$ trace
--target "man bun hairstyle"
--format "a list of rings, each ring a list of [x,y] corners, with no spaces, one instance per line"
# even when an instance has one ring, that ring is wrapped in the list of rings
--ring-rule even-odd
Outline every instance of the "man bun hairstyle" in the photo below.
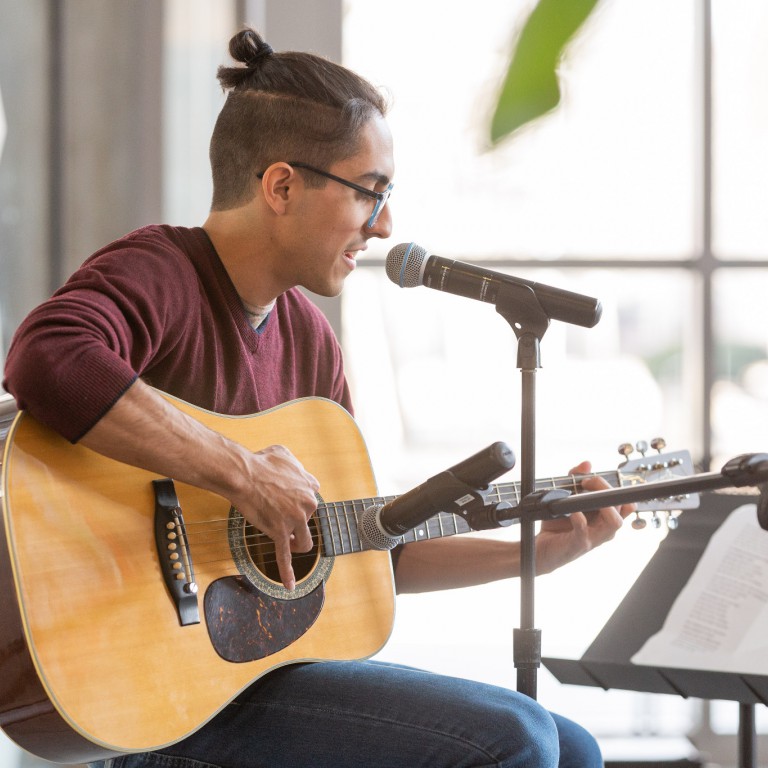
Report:
[[[314,54],[302,52],[275,52],[254,29],[246,28],[234,35],[229,42],[229,54],[240,65],[219,67],[218,80],[228,94],[215,126],[209,147],[214,187],[212,210],[223,210],[240,206],[252,199],[259,181],[257,175],[274,162],[295,160],[325,168],[358,152],[360,131],[370,119],[387,114],[388,104],[383,94],[366,80],[344,67]],[[323,186],[327,181],[315,174],[306,174],[307,185]]]

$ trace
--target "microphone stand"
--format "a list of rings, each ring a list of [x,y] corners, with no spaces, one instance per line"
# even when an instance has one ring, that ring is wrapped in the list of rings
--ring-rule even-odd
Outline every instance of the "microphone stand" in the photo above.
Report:
[[[549,325],[550,319],[541,306],[534,292],[529,286],[505,282],[499,286],[495,309],[511,326],[518,340],[517,365],[521,372],[521,499],[534,493],[536,478],[535,463],[536,373],[540,365],[540,342]],[[534,699],[537,697],[537,673],[541,663],[541,630],[535,628],[535,523],[535,519],[521,519],[520,608],[520,627],[514,630],[513,645],[513,658],[517,673],[517,690]]]

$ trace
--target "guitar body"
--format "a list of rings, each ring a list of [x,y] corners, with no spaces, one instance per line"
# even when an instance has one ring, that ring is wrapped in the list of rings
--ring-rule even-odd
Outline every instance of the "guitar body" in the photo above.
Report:
[[[374,655],[389,638],[394,614],[394,591],[389,553],[368,551],[332,558],[317,550],[303,570],[295,593],[289,593],[268,573],[254,580],[233,555],[230,505],[223,498],[183,483],[174,484],[186,528],[198,589],[199,623],[182,624],[162,574],[154,533],[155,499],[152,474],[106,458],[83,447],[72,445],[22,412],[9,430],[3,464],[3,525],[7,545],[0,552],[0,726],[23,748],[53,762],[84,762],[119,753],[157,749],[180,740],[199,728],[253,681],[280,665],[309,660],[359,659]],[[250,417],[223,417],[169,398],[178,408],[215,430],[255,451],[272,444],[285,444],[320,482],[323,502],[375,495],[375,482],[364,442],[353,419],[336,403],[308,397]]]

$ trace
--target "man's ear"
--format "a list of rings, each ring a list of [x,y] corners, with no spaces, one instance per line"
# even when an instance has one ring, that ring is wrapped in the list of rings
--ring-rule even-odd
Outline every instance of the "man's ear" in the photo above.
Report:
[[[302,183],[298,174],[290,165],[284,162],[276,162],[269,166],[262,175],[261,186],[265,201],[278,215],[284,214],[289,204],[295,197]]]

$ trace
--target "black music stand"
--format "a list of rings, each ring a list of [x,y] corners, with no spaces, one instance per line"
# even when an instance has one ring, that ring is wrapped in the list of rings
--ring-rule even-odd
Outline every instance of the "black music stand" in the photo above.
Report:
[[[739,702],[739,768],[756,767],[754,709],[755,704],[768,704],[768,676],[703,670],[634,665],[630,660],[649,638],[661,629],[675,600],[685,585],[702,555],[711,536],[731,512],[744,504],[757,503],[759,496],[745,493],[710,493],[702,496],[700,509],[684,512],[679,518],[679,527],[667,536],[609,620],[579,660],[544,657],[541,661],[561,683],[644,692],[669,694],[711,700],[727,700]]]

